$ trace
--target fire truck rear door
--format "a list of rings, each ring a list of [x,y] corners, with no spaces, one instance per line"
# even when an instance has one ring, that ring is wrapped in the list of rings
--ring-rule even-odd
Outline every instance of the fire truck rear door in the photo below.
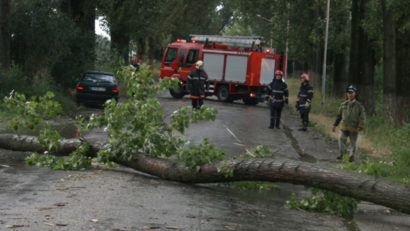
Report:
[[[225,81],[230,82],[241,83],[245,83],[246,81],[246,77],[248,60],[248,56],[227,55],[226,66],[225,77]]]
[[[261,64],[260,80],[260,84],[268,84],[272,81],[275,69],[275,59],[271,59],[263,58]]]
[[[222,80],[223,73],[224,59],[224,55],[222,54],[214,54],[204,53],[203,58],[204,56],[204,70],[206,71],[209,80],[220,81]]]

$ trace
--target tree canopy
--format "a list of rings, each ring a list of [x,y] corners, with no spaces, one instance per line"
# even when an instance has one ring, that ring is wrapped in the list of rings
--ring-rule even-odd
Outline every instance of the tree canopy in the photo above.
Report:
[[[95,1],[73,0],[38,0],[28,1],[4,0],[0,6],[1,13],[0,48],[0,60],[3,72],[17,68],[24,77],[19,78],[30,85],[40,82],[58,83],[61,88],[70,88],[73,81],[84,69],[93,69],[100,54],[98,40],[94,34],[94,19],[103,16],[111,36],[110,46],[113,52],[125,62],[129,62],[131,50],[136,51],[141,60],[149,59],[151,64],[160,57],[160,50],[168,43],[178,38],[188,39],[189,34],[254,35],[263,36],[267,45],[273,48],[277,53],[285,52],[288,46],[288,73],[309,72],[314,86],[318,88],[321,82],[324,47],[324,31],[326,20],[326,0],[269,0],[215,0],[205,1],[183,0],[99,0]],[[331,2],[330,12],[328,58],[327,67],[328,78],[327,92],[343,97],[345,86],[356,83],[368,114],[376,113],[382,104],[388,118],[399,125],[409,120],[409,94],[407,90],[410,72],[408,62],[410,19],[408,11],[410,3],[404,0],[387,1],[383,0],[341,0]]]

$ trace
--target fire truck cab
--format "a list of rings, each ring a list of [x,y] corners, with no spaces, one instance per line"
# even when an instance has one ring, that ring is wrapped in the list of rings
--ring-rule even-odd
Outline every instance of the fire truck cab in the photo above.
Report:
[[[164,54],[161,66],[161,78],[168,77],[180,79],[178,89],[170,89],[171,95],[176,98],[181,98],[190,91],[186,86],[187,77],[191,71],[195,69],[195,63],[199,60],[204,61],[204,69],[208,76],[209,87],[206,88],[206,96],[216,95],[219,101],[231,101],[241,99],[247,104],[256,104],[264,99],[266,92],[267,85],[272,81],[275,70],[285,70],[285,56],[271,53],[269,49],[263,51],[261,47],[263,42],[262,37],[248,36],[225,36],[203,35],[191,35],[191,42],[187,42],[179,39],[176,42],[168,44]]]

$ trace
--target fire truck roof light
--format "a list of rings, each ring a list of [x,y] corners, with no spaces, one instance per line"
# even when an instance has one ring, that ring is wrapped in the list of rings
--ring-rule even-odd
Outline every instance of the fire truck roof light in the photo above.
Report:
[[[179,44],[181,41],[181,39],[178,38],[177,41]]]
[[[192,43],[196,43],[196,40],[192,40]]]
[[[270,49],[266,49],[266,53],[270,53]]]
[[[254,93],[250,93],[250,97],[255,97],[256,95]]]

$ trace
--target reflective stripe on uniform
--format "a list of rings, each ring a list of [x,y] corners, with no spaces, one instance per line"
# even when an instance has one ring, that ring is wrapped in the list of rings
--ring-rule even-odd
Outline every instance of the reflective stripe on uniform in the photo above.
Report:
[[[273,93],[284,93],[284,91],[280,90],[272,90]]]

